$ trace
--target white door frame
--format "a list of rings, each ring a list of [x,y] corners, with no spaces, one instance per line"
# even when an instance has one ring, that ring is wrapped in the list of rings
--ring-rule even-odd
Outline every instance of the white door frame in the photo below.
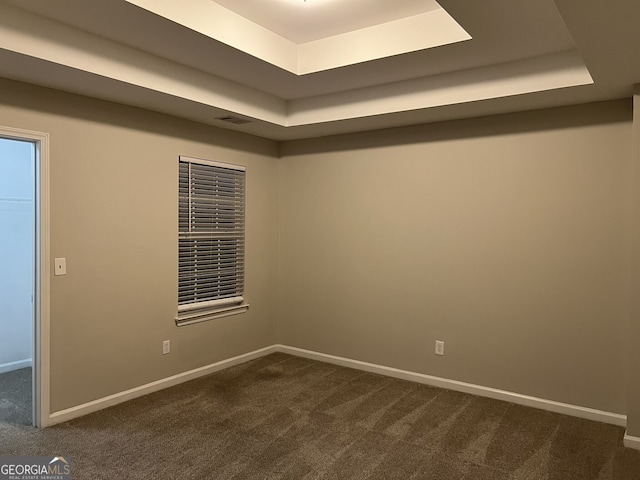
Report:
[[[33,382],[32,395],[33,410],[32,417],[34,427],[45,427],[49,424],[50,404],[50,262],[50,209],[49,186],[50,181],[49,172],[49,137],[48,133],[39,132],[0,126],[0,137],[31,142],[35,144],[36,157],[35,162],[35,209],[34,302],[33,319],[34,323],[33,368]]]

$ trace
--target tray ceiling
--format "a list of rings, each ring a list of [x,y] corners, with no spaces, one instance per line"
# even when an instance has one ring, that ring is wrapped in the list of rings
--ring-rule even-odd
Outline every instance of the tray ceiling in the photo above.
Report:
[[[636,27],[640,18],[640,3],[634,0],[618,0],[615,10],[596,0],[585,0],[577,4],[571,0],[485,0],[397,1],[355,0],[274,0],[267,9],[265,0],[56,0],[0,0],[0,76],[137,106],[274,139],[285,140],[624,97],[631,95],[634,83],[640,83],[640,35]],[[436,41],[432,35],[439,28],[462,36]],[[218,119],[225,116],[247,119],[249,123],[231,124]],[[453,22],[442,28],[445,16]]]

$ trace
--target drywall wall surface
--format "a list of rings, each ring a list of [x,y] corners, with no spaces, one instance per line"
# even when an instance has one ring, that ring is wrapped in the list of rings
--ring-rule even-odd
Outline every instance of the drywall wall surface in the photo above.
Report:
[[[625,340],[628,333],[624,316],[626,271],[625,244],[632,128],[630,102],[618,101],[284,143],[281,148],[280,187],[279,336],[282,344],[617,413],[626,412],[628,357]],[[434,356],[435,340],[445,341],[445,356]]]
[[[640,287],[640,255],[637,247],[640,240],[640,86],[638,86],[634,95],[632,173],[630,180],[632,184],[632,204],[630,210],[630,217],[631,231],[629,249],[630,283],[628,292],[629,308],[628,326],[630,331],[629,338],[630,365],[629,382],[629,397],[627,419],[627,434],[636,437],[640,437],[640,308],[640,298],[638,294]]]
[[[32,297],[34,282],[34,193],[35,187],[34,164],[35,149],[33,143],[23,142],[0,138],[0,256],[1,260],[0,279],[0,373],[30,366],[32,357],[33,306]]]
[[[51,277],[51,413],[276,343],[275,330],[277,263],[277,146],[275,142],[128,107],[0,79],[0,125],[50,133],[51,258],[66,257],[68,275]],[[177,308],[177,190],[179,154],[245,165],[247,174],[246,225],[246,298],[251,307],[247,313],[189,326],[176,327],[174,321]],[[162,340],[171,340],[171,354],[162,356]]]

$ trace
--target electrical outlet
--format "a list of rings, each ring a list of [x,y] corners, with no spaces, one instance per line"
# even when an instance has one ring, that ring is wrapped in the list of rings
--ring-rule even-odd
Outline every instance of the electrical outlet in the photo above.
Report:
[[[435,354],[437,355],[444,356],[444,341],[438,341],[438,339],[435,343]]]
[[[169,354],[170,352],[170,340],[165,340],[162,345],[163,349],[163,355]]]

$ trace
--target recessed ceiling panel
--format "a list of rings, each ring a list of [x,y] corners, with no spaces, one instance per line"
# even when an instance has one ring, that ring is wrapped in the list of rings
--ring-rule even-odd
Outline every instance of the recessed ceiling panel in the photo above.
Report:
[[[223,43],[292,73],[302,75],[323,71],[469,40],[470,36],[448,13],[432,0],[427,0],[427,11],[414,15],[407,16],[303,43],[296,43],[240,14],[225,7],[219,1],[207,0],[183,0],[179,3],[165,0],[125,0],[128,2],[191,30]],[[283,10],[282,19],[291,18],[295,24],[296,13],[302,8],[299,4],[293,4]],[[335,5],[334,12],[336,18],[340,18],[340,9],[336,6],[344,4],[335,0],[307,0],[312,6],[317,2],[324,2],[328,5]],[[389,1],[387,7],[378,9],[378,14],[373,17],[380,19],[391,17]],[[376,3],[380,0],[357,0],[352,2]],[[274,0],[274,5],[280,2],[295,0]],[[344,29],[349,22],[345,21],[341,23]],[[401,0],[413,4],[416,0]],[[305,0],[297,0],[305,5]]]
[[[360,29],[365,28],[440,9],[440,5],[434,0],[263,0],[210,0],[295,43],[300,44],[333,36]]]

